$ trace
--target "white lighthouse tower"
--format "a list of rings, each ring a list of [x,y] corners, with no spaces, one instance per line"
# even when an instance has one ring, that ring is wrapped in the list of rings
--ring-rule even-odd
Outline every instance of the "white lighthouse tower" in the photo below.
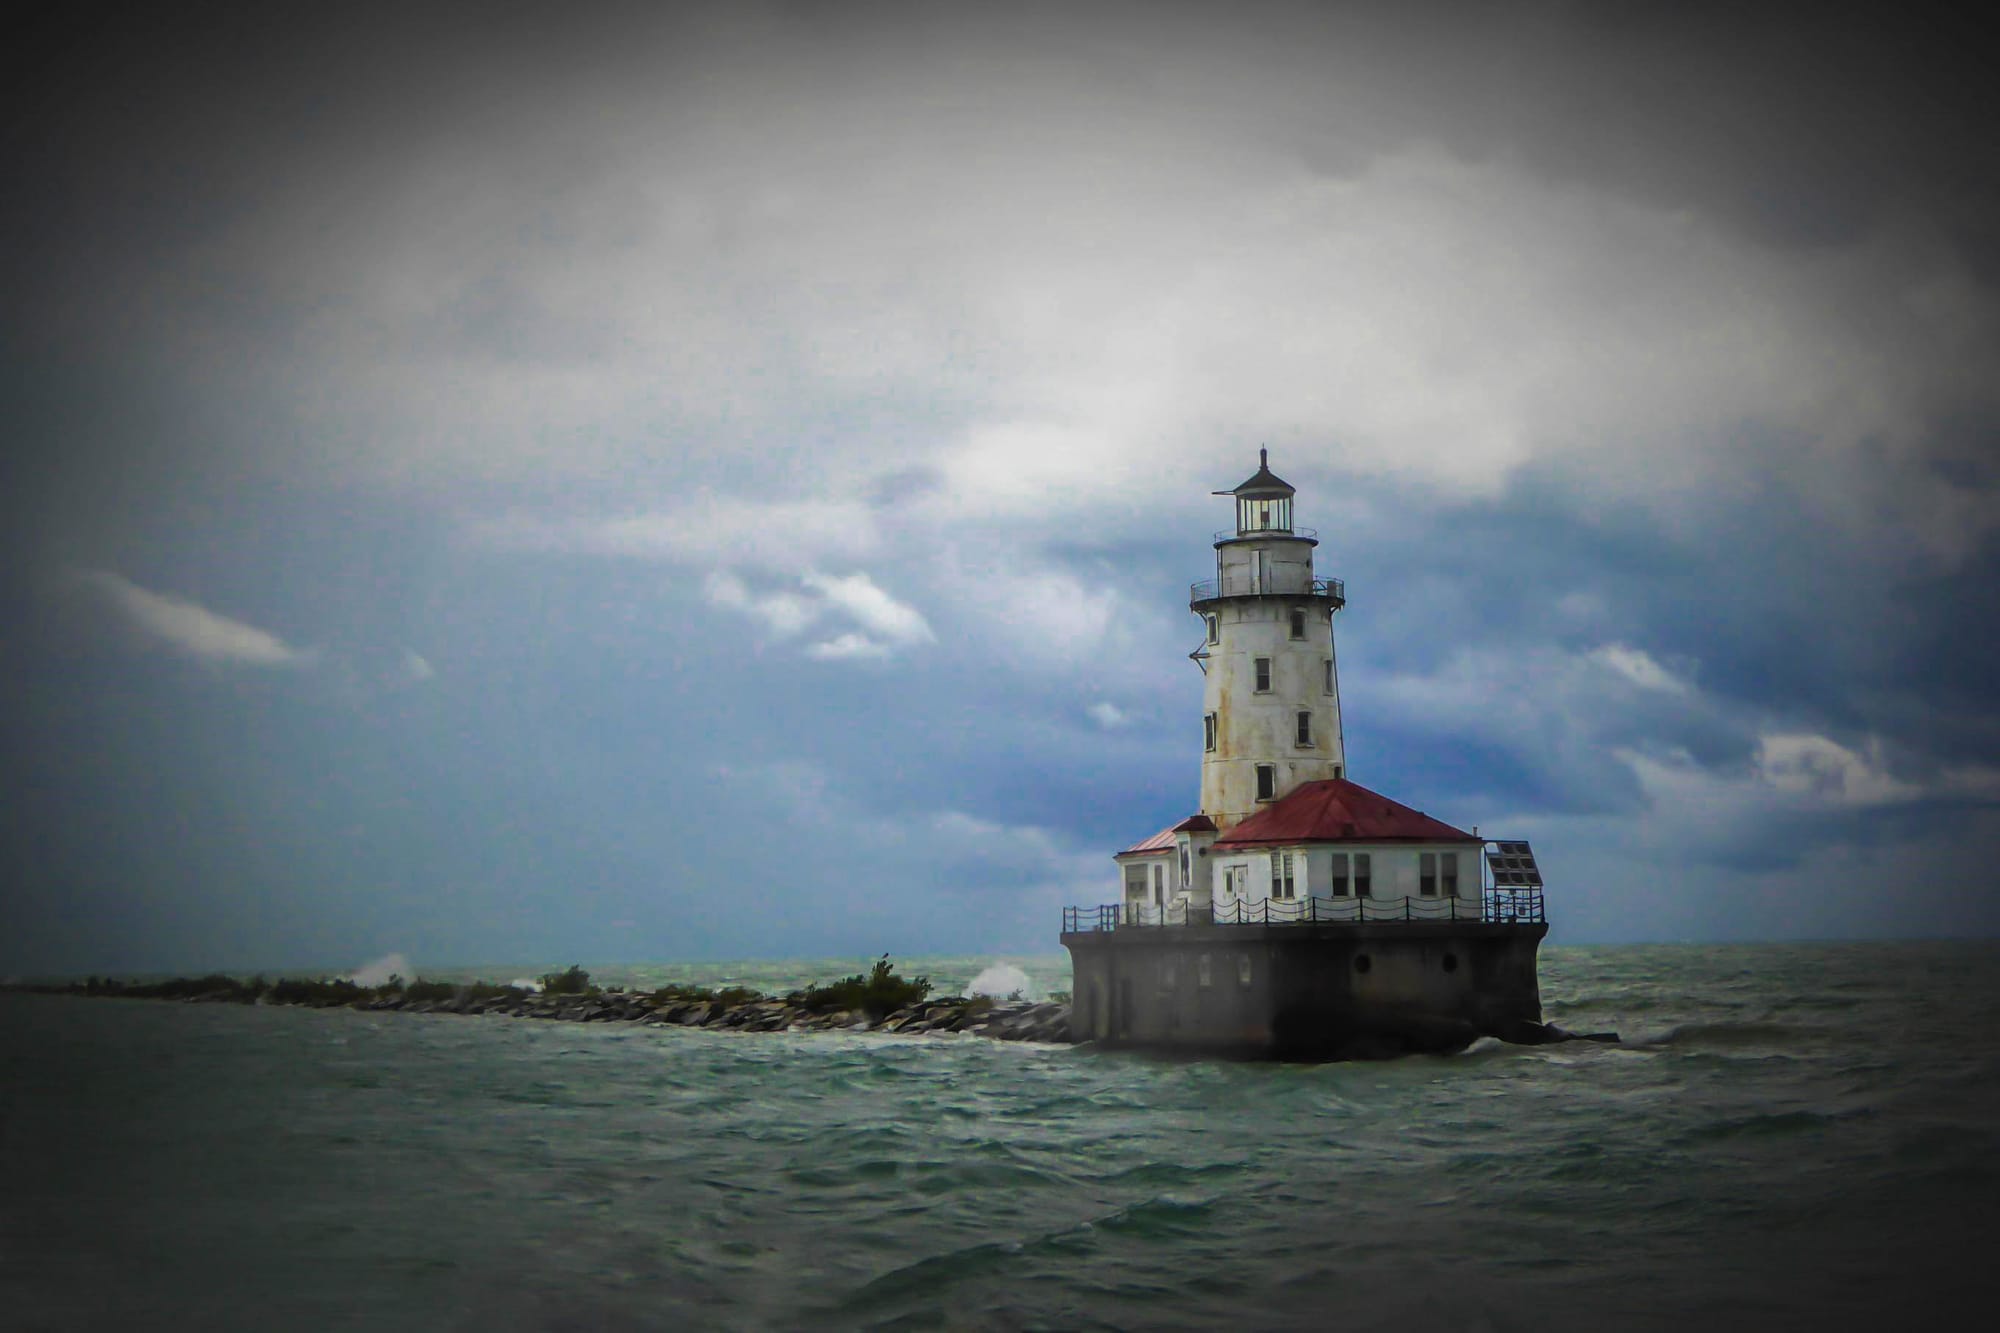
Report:
[[[1236,501],[1236,527],[1215,535],[1216,578],[1192,586],[1189,608],[1203,620],[1204,644],[1194,655],[1205,675],[1200,811],[1224,832],[1308,782],[1346,777],[1333,626],[1335,614],[1345,603],[1341,581],[1314,577],[1315,531],[1293,526],[1294,488],[1269,471],[1267,450],[1260,450],[1260,467],[1253,476],[1229,492]]]
[[[1075,981],[1071,1033],[1117,1045],[1311,1059],[1462,1049],[1480,1034],[1535,1043],[1563,1038],[1541,1024],[1535,952],[1547,931],[1540,873],[1526,842],[1492,843],[1354,782],[1347,776],[1332,623],[1345,601],[1343,584],[1314,574],[1315,532],[1293,524],[1294,488],[1272,473],[1263,450],[1257,472],[1232,491],[1236,524],[1215,536],[1215,578],[1192,585],[1189,608],[1201,618],[1203,645],[1192,655],[1206,673],[1200,810],[1117,853],[1121,901],[1065,910],[1062,943],[1070,951]]]

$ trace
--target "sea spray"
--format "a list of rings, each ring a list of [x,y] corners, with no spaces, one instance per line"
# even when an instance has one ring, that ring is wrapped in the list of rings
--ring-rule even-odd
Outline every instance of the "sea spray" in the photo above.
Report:
[[[971,996],[984,996],[1003,999],[1015,996],[1025,999],[1034,999],[1033,984],[1027,973],[1019,967],[1008,963],[995,963],[980,971],[967,986],[967,994]]]
[[[388,984],[392,978],[410,979],[414,974],[406,956],[398,952],[393,952],[355,969],[346,979],[360,986],[374,988]]]

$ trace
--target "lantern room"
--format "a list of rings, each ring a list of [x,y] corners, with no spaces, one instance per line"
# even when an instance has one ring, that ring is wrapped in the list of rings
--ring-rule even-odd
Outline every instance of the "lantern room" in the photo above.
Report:
[[[1237,518],[1236,531],[1238,536],[1252,536],[1267,533],[1288,534],[1292,532],[1292,504],[1295,489],[1268,470],[1268,449],[1260,449],[1260,466],[1255,474],[1232,491],[1214,493],[1233,495],[1236,502]]]

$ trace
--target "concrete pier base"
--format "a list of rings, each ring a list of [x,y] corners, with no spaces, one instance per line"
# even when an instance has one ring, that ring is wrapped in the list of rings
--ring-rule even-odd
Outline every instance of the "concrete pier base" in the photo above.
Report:
[[[1544,922],[1347,922],[1309,924],[1139,927],[1062,934],[1074,966],[1071,1037],[1108,1046],[1250,1059],[1333,1060],[1461,1050],[1482,1034],[1505,1038],[1541,1021],[1536,951],[1548,928]]]

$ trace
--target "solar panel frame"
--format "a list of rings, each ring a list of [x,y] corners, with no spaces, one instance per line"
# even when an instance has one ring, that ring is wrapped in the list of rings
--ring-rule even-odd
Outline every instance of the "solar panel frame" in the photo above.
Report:
[[[1495,888],[1542,888],[1544,883],[1530,845],[1526,840],[1494,841],[1485,855]]]

